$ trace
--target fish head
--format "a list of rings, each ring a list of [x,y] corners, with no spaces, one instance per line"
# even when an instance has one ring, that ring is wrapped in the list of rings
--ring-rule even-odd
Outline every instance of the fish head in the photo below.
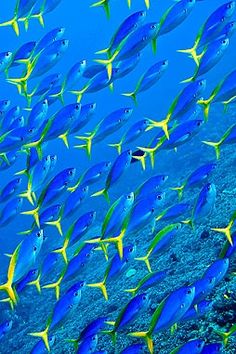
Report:
[[[124,248],[124,257],[127,263],[130,259],[131,260],[135,257],[136,253],[136,245],[130,245]]]
[[[0,67],[2,67],[3,71],[7,66],[9,63],[10,65],[10,61],[11,63],[13,57],[13,53],[9,51],[7,52],[1,53],[0,56]]]
[[[51,172],[54,168],[57,162],[57,155],[50,155],[50,170]]]
[[[127,121],[133,112],[133,108],[127,107],[123,109],[120,116],[119,123],[123,124],[123,122]]]
[[[65,28],[64,27],[60,27],[58,28],[57,28],[52,31],[53,33],[52,32],[53,36],[53,41],[55,41],[59,40],[63,36],[65,32]]]
[[[88,113],[86,114],[91,115],[95,112],[96,108],[96,104],[94,101],[92,104],[91,102],[88,106]]]
[[[58,51],[57,53],[59,54],[59,55],[67,50],[69,45],[69,40],[67,39],[64,39],[60,40]]]
[[[227,17],[231,17],[233,14],[235,10],[236,4],[236,2],[235,1],[231,1],[223,5],[224,9],[223,7],[223,14]]]
[[[4,334],[10,331],[12,327],[13,323],[13,321],[12,320],[9,320],[5,321],[3,330],[3,334]]]
[[[226,37],[222,39],[221,39],[219,44],[220,46],[220,50],[222,51],[226,50],[229,45],[229,39],[230,38]]]
[[[225,30],[224,32],[226,36],[226,37],[230,37],[236,29],[236,21],[232,21],[230,22],[225,26]]]
[[[75,177],[76,172],[76,168],[69,168],[66,170],[66,174],[65,178],[66,182],[68,182],[72,181]]]
[[[140,295],[140,306],[142,309],[146,309],[150,306],[151,300],[148,294],[146,293],[144,293]]]
[[[0,101],[0,111],[3,112],[4,112],[9,108],[10,104],[10,100],[4,100]]]
[[[146,26],[145,25],[145,30],[143,35],[142,40],[143,41],[147,42],[156,37],[159,30],[160,25],[157,23],[155,22],[153,22],[151,23]]]

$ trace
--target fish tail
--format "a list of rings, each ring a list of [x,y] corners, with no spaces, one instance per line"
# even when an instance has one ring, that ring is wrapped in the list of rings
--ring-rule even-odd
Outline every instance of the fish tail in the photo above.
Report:
[[[155,162],[155,153],[156,149],[155,148],[151,148],[139,147],[139,149],[149,155],[151,163],[151,167],[154,168]],[[145,156],[145,155],[141,157],[143,158],[147,157]]]
[[[17,233],[19,235],[27,235],[31,234],[32,230],[33,229],[29,229],[29,230],[22,231]]]
[[[128,9],[129,8],[131,8],[131,0],[127,0]]]
[[[145,4],[147,9],[151,8],[150,7],[150,0],[145,0]]]
[[[203,100],[199,100],[197,103],[201,105],[202,107],[203,105],[203,109],[205,121],[207,121],[208,120],[210,108],[213,97],[208,98],[210,99]]]
[[[109,5],[108,0],[101,0],[99,1],[94,3],[89,6],[92,7],[98,7],[102,6],[108,19],[110,18],[110,9]]]
[[[15,16],[14,18],[8,21],[1,23],[0,22],[0,27],[12,26],[13,29],[16,35],[19,36],[19,26],[17,21],[17,17]]]
[[[17,304],[18,298],[16,291],[13,287],[13,283],[12,285],[11,281],[8,281],[4,284],[0,285],[0,291],[3,291],[7,293],[9,298],[9,299],[8,303],[9,302],[11,301],[13,306]]]
[[[110,203],[109,195],[107,190],[105,188],[91,195],[91,197],[95,197],[103,195],[107,202]]]
[[[148,270],[151,274],[152,272],[152,271],[149,259],[149,255],[147,254],[146,256],[135,258],[135,260],[142,261],[144,262],[147,267]]]
[[[170,189],[174,191],[177,191],[178,195],[178,199],[181,200],[183,195],[184,187],[185,189],[185,184],[182,185],[178,187],[171,187]]]
[[[195,81],[195,76],[191,76],[193,77],[190,77],[181,81],[180,83],[189,83]]]
[[[89,86],[87,85],[85,85],[83,89],[79,90],[70,90],[69,92],[76,95],[77,97],[77,102],[79,103],[81,100],[83,95],[87,90]]]
[[[96,288],[100,289],[106,301],[108,301],[108,295],[106,285],[106,281],[107,277],[106,276],[102,282],[87,284],[88,287]]]
[[[113,147],[116,149],[119,155],[121,154],[122,146],[122,141],[118,142],[120,143],[108,144],[108,146]]]
[[[26,215],[31,215],[33,216],[36,223],[38,227],[39,228],[40,228],[39,213],[39,206],[35,208],[35,209],[23,212],[21,212],[21,214]]]
[[[61,254],[66,264],[68,263],[67,252],[66,253],[69,242],[69,238],[66,238],[63,246],[62,247],[57,249],[52,252],[55,253]]]
[[[135,296],[138,290],[138,287],[134,288],[128,289],[126,289],[124,291],[132,294],[132,296]]]
[[[49,326],[48,324],[44,331],[38,332],[28,333],[28,335],[35,337],[40,337],[43,341],[48,351],[50,351],[50,349],[48,337]]]
[[[225,332],[217,330],[214,329],[214,332],[222,338],[224,346],[226,346],[228,343],[229,337],[230,339],[231,332],[229,331],[230,332]]]
[[[68,131],[66,132],[65,133],[58,136],[58,138],[62,140],[64,143],[67,149],[69,149],[68,134],[69,132]]]
[[[193,229],[194,229],[194,223],[192,219],[189,219],[181,221],[181,223],[189,226]]]
[[[63,106],[64,104],[64,88],[62,87],[60,91],[60,92],[50,95],[50,97],[57,98],[59,99]]]
[[[14,305],[12,300],[8,297],[9,298],[4,298],[0,300],[1,303],[9,303],[9,305],[12,311],[13,309],[14,311]]]
[[[146,168],[146,155],[147,157],[146,153],[142,156],[133,156],[133,158],[139,161],[140,161],[142,168],[144,171]]]
[[[41,287],[40,282],[41,278],[41,274],[39,274],[37,278],[36,280],[35,278],[35,280],[28,283],[27,285],[30,286],[32,285],[35,286],[39,294],[41,293]]]
[[[231,234],[231,228],[233,225],[233,221],[230,221],[230,222],[227,227],[223,228],[211,228],[212,231],[214,231],[225,234],[226,237],[228,241],[231,245],[232,246],[233,246],[233,242]]]
[[[121,260],[123,257],[123,240],[126,230],[124,230],[126,229],[122,230],[119,236],[109,238],[103,239],[105,240],[100,240],[99,243],[114,243],[115,245]]]
[[[94,53],[97,54],[108,54],[110,50],[109,46],[108,48],[103,49],[96,52]]]
[[[25,170],[21,170],[13,174],[16,175],[27,175],[27,169],[23,169]]]
[[[43,287],[42,285],[42,288],[49,289],[55,289],[55,291],[56,299],[58,300],[60,296],[60,285],[63,279],[63,274],[56,282],[44,285]]]
[[[79,344],[78,345],[78,340],[76,339],[65,339],[66,342],[71,343],[73,344],[75,351],[77,351]]]
[[[135,90],[134,92],[122,93],[122,95],[127,97],[131,97],[137,107],[137,98]]]
[[[95,250],[96,251],[103,251],[106,261],[108,261],[109,258],[108,253],[108,244],[102,243],[101,242],[100,246],[96,247]]]
[[[85,142],[85,144],[81,145],[76,145],[73,147],[78,148],[82,148],[86,150],[88,156],[91,157],[91,151],[92,145],[92,141],[95,135],[95,133],[90,134],[92,135],[86,136],[76,136],[77,139],[84,140]]]
[[[114,52],[112,56],[108,59],[95,59],[94,61],[100,64],[105,65],[107,69],[108,78],[110,81],[112,74],[112,64],[115,59],[119,53],[118,49],[117,51]]]
[[[169,117],[166,118],[161,121],[156,121],[149,119],[150,124],[146,129],[146,131],[150,130],[154,128],[161,128],[165,134],[166,137],[169,141],[169,134],[168,127]]]
[[[132,332],[128,334],[129,336],[137,338],[143,338],[146,343],[150,354],[153,354],[154,352],[154,348],[153,341],[151,337],[151,335],[148,330],[147,332]]]
[[[220,157],[220,147],[222,143],[222,141],[217,142],[205,141],[201,141],[205,144],[213,147],[215,150],[217,161]]]
[[[32,196],[32,192],[29,188],[28,190],[24,192],[19,194],[20,197],[25,198],[30,202],[30,204],[34,205],[34,201]]]
[[[13,254],[11,255],[10,256],[10,262],[8,268],[7,277],[8,279],[6,283],[0,285],[0,291],[5,291],[8,295],[8,296],[12,301],[12,302],[15,306],[17,303],[18,297],[16,291],[13,287],[13,282],[15,269],[18,257],[19,251],[21,246],[21,242],[16,248]]]
[[[6,79],[7,82],[17,86],[18,92],[20,94],[21,94],[25,95],[27,91],[27,81],[30,75],[31,71],[27,71],[27,74],[24,76],[20,78],[10,78]]]
[[[199,41],[197,41],[199,40],[195,41],[194,46],[192,48],[177,50],[177,52],[182,53],[188,54],[190,58],[191,57],[192,57],[196,64],[199,65],[199,61],[198,57],[197,52],[196,52]]]
[[[45,222],[45,224],[53,226],[55,226],[61,236],[63,235],[63,233],[61,225],[61,215],[57,220],[53,221]]]
[[[117,335],[115,331],[113,330],[106,330],[102,331],[103,334],[107,334],[111,337],[113,345],[117,344],[116,343]]]

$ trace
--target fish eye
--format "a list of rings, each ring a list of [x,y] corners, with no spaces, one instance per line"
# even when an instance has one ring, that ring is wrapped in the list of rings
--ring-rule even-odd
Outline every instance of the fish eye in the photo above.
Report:
[[[207,186],[207,190],[210,191],[211,187],[211,184],[208,184]]]
[[[143,295],[142,298],[142,300],[145,300],[143,301],[147,300],[147,296],[145,295]]]
[[[9,57],[11,54],[11,52],[7,52],[6,55],[6,57]]]
[[[127,114],[131,111],[129,109],[125,109],[125,113]]]
[[[130,247],[128,251],[131,253],[132,251],[133,253],[133,247]]]
[[[153,208],[151,208],[151,213],[154,213],[155,209]]]
[[[226,44],[227,42],[227,40],[225,38],[223,41],[222,39],[222,44]]]
[[[192,290],[190,288],[187,292],[187,294],[191,294],[192,292]]]
[[[80,105],[78,104],[76,104],[75,109],[78,110],[80,109]]]
[[[31,129],[28,130],[29,133],[32,133],[33,131],[32,127]]]
[[[77,290],[74,294],[75,298],[76,297],[78,296],[78,292]]]
[[[68,174],[69,172],[69,175],[71,175],[73,174],[72,170],[69,170]]]
[[[151,25],[151,28],[154,29],[156,28],[156,25],[152,24],[154,25]]]
[[[110,163],[108,162],[104,165],[107,167],[111,166],[110,165]]]
[[[201,125],[201,121],[198,121],[197,124],[197,126],[200,126]]]
[[[66,45],[66,41],[64,39],[62,42],[63,45]]]
[[[39,230],[36,234],[37,237],[41,237],[41,232]]]
[[[128,155],[132,155],[132,151],[130,149],[128,152]]]
[[[34,253],[35,252],[37,251],[37,247],[35,245],[33,248]]]
[[[186,306],[185,305],[183,302],[180,306],[181,310],[182,309]]]
[[[158,200],[161,200],[162,198],[163,197],[159,194],[157,197]]]

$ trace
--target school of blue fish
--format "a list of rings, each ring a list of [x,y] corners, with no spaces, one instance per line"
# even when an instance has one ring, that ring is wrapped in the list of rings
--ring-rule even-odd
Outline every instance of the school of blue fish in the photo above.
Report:
[[[224,1],[208,17],[202,16],[202,26],[193,37],[192,48],[178,49],[179,55],[188,55],[195,65],[194,71],[184,77],[164,116],[149,117],[144,114],[141,120],[134,119],[134,112],[142,103],[142,93],[163,82],[171,64],[171,58],[159,58],[158,43],[161,37],[179,27],[204,0],[175,0],[157,22],[150,22],[148,16],[152,9],[152,0],[145,0],[141,11],[133,12],[131,0],[127,1],[129,12],[115,32],[109,34],[110,42],[94,54],[93,63],[82,57],[69,68],[64,62],[66,73],[54,72],[54,66],[61,61],[70,44],[64,27],[48,28],[44,23],[47,15],[59,7],[62,0],[16,0],[15,9],[11,19],[6,19],[0,23],[0,33],[4,36],[4,28],[11,26],[17,37],[31,29],[31,23],[37,20],[44,28],[44,36],[23,44],[14,50],[0,53],[0,66],[1,80],[14,87],[16,100],[19,95],[26,104],[21,107],[1,93],[0,108],[0,171],[8,171],[8,183],[2,186],[0,194],[0,229],[10,225],[21,240],[13,250],[1,245],[1,254],[5,254],[6,271],[0,282],[0,306],[6,315],[0,324],[0,353],[27,353],[19,346],[14,352],[9,343],[9,351],[4,351],[1,342],[6,344],[16,323],[14,315],[30,290],[35,305],[43,294],[53,295],[53,301],[46,304],[47,314],[29,328],[25,319],[26,337],[32,346],[29,352],[35,354],[50,352],[57,345],[56,353],[117,353],[130,354],[149,353],[192,354],[236,353],[236,295],[224,288],[222,302],[233,302],[231,319],[226,327],[214,326],[212,341],[203,333],[175,345],[175,336],[185,323],[195,324],[202,320],[207,324],[209,314],[216,304],[211,295],[223,286],[225,277],[235,285],[236,210],[226,214],[219,224],[212,224],[207,237],[220,237],[221,249],[217,256],[201,273],[202,277],[190,279],[153,302],[153,295],[159,286],[173,276],[170,262],[157,269],[154,262],[171,249],[176,241],[180,242],[183,231],[197,244],[197,229],[211,220],[219,193],[217,184],[211,181],[218,168],[222,152],[229,145],[233,147],[236,142],[236,123],[225,127],[225,132],[215,140],[211,133],[211,124],[218,125],[214,118],[214,105],[223,106],[222,121],[236,101],[236,69],[223,77],[216,77],[208,83],[207,73],[217,65],[224,65],[224,55],[230,48],[231,39],[236,29],[236,1]],[[131,81],[122,95],[127,99],[127,107],[116,107],[94,124],[97,102],[84,103],[84,96],[104,90],[116,91],[116,81],[122,79],[136,69],[147,46],[154,64],[147,68],[143,62],[143,73],[136,83]],[[159,155],[168,162],[169,156],[185,146],[189,147],[190,161],[192,142],[207,125],[203,140],[197,142],[205,151],[205,164],[191,164],[191,174],[182,167],[182,180],[169,175],[168,168],[165,175],[157,172]],[[67,149],[75,149],[78,153],[87,154],[89,167],[85,168],[79,161],[57,172],[56,165]],[[104,304],[99,317],[88,316],[83,301],[89,293],[94,307],[98,298]],[[112,0],[101,0],[88,5],[102,17],[101,6],[105,11],[104,21],[108,21],[112,12]],[[71,337],[62,334],[62,328],[79,314],[83,312],[83,330],[74,329]],[[127,174],[140,181],[138,188],[122,191],[122,187],[113,191]],[[114,159],[92,160],[93,151],[102,147],[117,153]],[[116,295],[116,315],[106,310],[106,303]],[[22,169],[13,174],[11,169],[19,156],[23,157]],[[159,346],[163,334],[170,337],[173,347]],[[57,152],[50,150],[50,142],[61,139],[61,149]],[[19,216],[29,223],[25,231],[15,222]],[[114,287],[121,277],[125,277],[126,288]],[[48,229],[56,233],[55,243],[48,235]],[[212,146],[216,158],[207,157]],[[93,129],[88,132],[85,126],[92,122]],[[121,345],[120,336],[125,338],[125,346]],[[60,103],[60,109],[53,109],[55,103]],[[119,140],[113,140],[114,133],[119,134]],[[185,197],[191,193],[194,202]],[[80,212],[86,200],[88,206]],[[147,169],[152,172],[149,178],[146,174]],[[185,260],[181,258],[182,268]]]

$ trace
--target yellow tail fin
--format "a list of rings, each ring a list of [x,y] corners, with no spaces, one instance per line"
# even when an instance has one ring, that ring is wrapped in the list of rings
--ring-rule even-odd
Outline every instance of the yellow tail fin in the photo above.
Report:
[[[61,225],[61,215],[57,220],[53,221],[45,222],[45,224],[53,226],[55,226],[61,236],[63,235],[63,233]]]
[[[200,40],[197,40],[192,48],[180,50],[177,50],[177,52],[182,53],[188,54],[189,56],[193,58],[193,59],[197,65],[198,67],[199,65],[199,61],[198,57],[197,52],[196,52],[199,41]]]
[[[108,295],[106,285],[106,278],[107,278],[106,276],[102,282],[101,282],[89,284],[86,285],[89,287],[96,288],[100,289],[106,301],[108,301]]]
[[[34,205],[34,201],[32,196],[32,192],[29,188],[28,190],[24,192],[19,194],[19,196],[23,198],[27,198],[30,203],[30,204]]]
[[[91,197],[97,197],[103,195],[107,202],[110,203],[109,195],[107,190],[105,189],[103,189],[91,195]]]
[[[48,337],[48,333],[50,325],[47,325],[47,326],[44,331],[39,332],[29,333],[28,335],[36,337],[40,337],[43,341],[48,351],[50,351],[50,349]]]
[[[121,154],[122,146],[122,141],[118,142],[120,143],[108,144],[108,146],[113,147],[116,149],[119,155]]]
[[[110,0],[101,0],[97,2],[92,4],[92,5],[89,6],[92,7],[97,7],[102,6],[108,19],[110,18],[110,10],[109,3],[108,1]]]
[[[181,185],[183,186],[175,187],[171,187],[170,189],[174,191],[177,191],[178,195],[178,199],[181,200],[182,198],[183,193],[185,186],[185,184]]]
[[[56,299],[58,300],[60,296],[60,285],[63,279],[64,275],[62,275],[56,282],[44,285],[42,288],[49,289],[55,289]]]
[[[234,222],[234,220],[231,220],[227,227],[223,228],[211,228],[212,231],[215,231],[220,233],[224,233],[228,241],[231,245],[232,246],[233,246],[233,242],[231,234],[231,227],[233,226]]]
[[[211,96],[209,99],[205,100],[201,99],[203,100],[198,100],[198,102],[197,102],[199,105],[203,106],[204,118],[205,121],[208,121],[209,113],[212,100]]]
[[[40,295],[41,291],[41,287],[40,282],[41,278],[41,274],[39,274],[37,278],[36,280],[35,278],[35,280],[28,283],[27,285],[30,286],[31,286],[31,285],[36,287],[36,288]]]
[[[137,107],[137,97],[135,91],[134,92],[126,93],[122,93],[122,95],[127,97],[131,97]]]
[[[213,147],[215,150],[217,161],[220,157],[220,147],[222,143],[221,141],[217,142],[205,141],[201,141],[205,144]]]
[[[149,259],[149,255],[147,254],[146,256],[135,258],[135,260],[139,261],[143,261],[147,267],[148,271],[151,273],[152,273],[152,271]]]
[[[154,348],[153,341],[151,337],[151,335],[148,330],[147,332],[132,332],[128,334],[129,336],[137,338],[143,338],[146,343],[150,354],[153,354],[154,352]]]
[[[13,29],[17,36],[19,36],[19,27],[18,25],[17,18],[16,16],[11,20],[7,21],[0,24],[0,27],[12,26]]]
[[[108,238],[100,240],[99,243],[114,243],[117,249],[119,255],[122,260],[123,256],[123,239],[125,235],[126,229],[125,229],[121,231],[120,235],[119,235],[115,237]]]
[[[39,228],[40,228],[39,213],[39,207],[37,207],[34,209],[29,211],[21,212],[21,214],[26,215],[31,215],[33,216],[36,223],[38,227]]]

